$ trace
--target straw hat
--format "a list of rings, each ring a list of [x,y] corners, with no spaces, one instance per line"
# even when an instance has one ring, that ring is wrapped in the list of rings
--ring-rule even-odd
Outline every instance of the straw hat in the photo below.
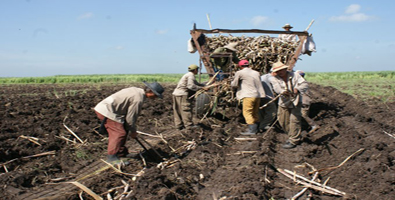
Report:
[[[272,72],[276,72],[281,70],[283,69],[287,69],[288,67],[288,66],[284,64],[280,61],[279,61],[275,63],[274,62],[272,69],[271,68]]]
[[[286,24],[281,28],[285,28],[283,29],[287,28],[292,29],[293,28],[290,24]]]
[[[224,46],[224,48],[226,48],[233,51],[237,51],[237,49],[235,47],[239,44],[237,42],[233,42],[231,43],[230,43]]]

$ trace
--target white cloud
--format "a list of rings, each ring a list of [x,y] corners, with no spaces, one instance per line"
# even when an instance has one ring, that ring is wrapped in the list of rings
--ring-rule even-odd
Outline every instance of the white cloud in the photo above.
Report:
[[[79,20],[84,19],[92,18],[94,15],[94,14],[90,12],[88,13],[83,14],[78,17]]]
[[[155,33],[160,35],[165,34],[169,31],[167,29],[165,30],[156,30]]]
[[[359,22],[371,20],[376,19],[377,18],[373,16],[369,16],[363,13],[354,13],[356,14],[348,15],[334,16],[329,19],[331,21],[351,22]]]
[[[118,50],[123,50],[125,48],[123,46],[119,45],[120,46],[116,46],[115,49]]]
[[[361,7],[361,6],[357,4],[353,4],[349,6],[346,8],[346,9],[345,13],[347,14],[351,14],[358,13]]]
[[[364,13],[360,12],[361,6],[357,4],[352,4],[346,8],[344,15],[337,16],[333,16],[329,18],[329,21],[340,22],[361,22],[366,21],[373,20],[377,19],[377,17],[368,15]]]
[[[257,16],[253,17],[250,21],[253,25],[253,26],[257,26],[256,27],[264,24],[267,23],[269,18],[264,16]]]

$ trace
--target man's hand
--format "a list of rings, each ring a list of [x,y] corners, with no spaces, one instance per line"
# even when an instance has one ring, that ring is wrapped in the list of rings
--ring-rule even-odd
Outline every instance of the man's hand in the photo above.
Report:
[[[285,90],[280,94],[286,96],[290,96],[291,95],[289,91],[287,90]]]
[[[137,132],[131,132],[130,136],[132,137],[130,138],[136,139],[138,134]]]
[[[295,87],[294,90],[294,94],[298,94],[299,92]]]
[[[203,87],[200,89],[203,89],[205,91],[209,90],[209,87],[205,86],[207,87]]]

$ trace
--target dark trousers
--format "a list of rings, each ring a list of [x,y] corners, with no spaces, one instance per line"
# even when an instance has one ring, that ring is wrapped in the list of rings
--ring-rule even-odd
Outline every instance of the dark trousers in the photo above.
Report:
[[[108,133],[108,146],[107,151],[108,155],[113,155],[118,154],[116,155],[122,156],[126,155],[128,150],[125,146],[126,140],[128,135],[126,130],[125,129],[123,124],[112,120],[107,118],[104,125]],[[98,118],[102,121],[103,121],[105,117],[101,114],[95,111],[96,114]]]

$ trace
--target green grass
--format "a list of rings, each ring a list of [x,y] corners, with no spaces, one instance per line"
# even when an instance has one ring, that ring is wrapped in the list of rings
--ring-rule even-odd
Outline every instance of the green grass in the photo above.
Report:
[[[37,84],[68,83],[129,83],[140,82],[144,81],[151,82],[156,81],[162,83],[177,83],[184,74],[116,74],[114,75],[62,75],[43,77],[18,77],[4,78],[0,78],[0,84],[33,84],[31,83]],[[202,75],[203,79],[208,79],[206,75]]]
[[[307,81],[324,86],[331,86],[343,92],[350,94],[359,99],[365,100],[375,98],[379,99],[384,102],[395,102],[395,71],[379,71],[377,72],[333,72],[311,73],[306,73],[306,77]],[[97,84],[99,88],[101,83],[111,84],[124,83],[140,83],[143,81],[151,82],[156,81],[160,83],[177,83],[184,74],[116,74],[114,75],[63,75],[43,77],[2,78],[0,78],[0,84],[53,84],[62,83],[93,84]],[[67,93],[57,95],[73,96],[79,91],[68,91]],[[208,75],[202,75],[202,81],[208,81]],[[197,75],[197,80],[199,80]]]
[[[378,99],[384,102],[395,102],[395,71],[381,71],[379,72],[351,72],[313,73],[306,73],[306,80],[313,83],[325,86],[331,86],[343,92],[351,95],[356,98],[364,100],[373,99]]]

